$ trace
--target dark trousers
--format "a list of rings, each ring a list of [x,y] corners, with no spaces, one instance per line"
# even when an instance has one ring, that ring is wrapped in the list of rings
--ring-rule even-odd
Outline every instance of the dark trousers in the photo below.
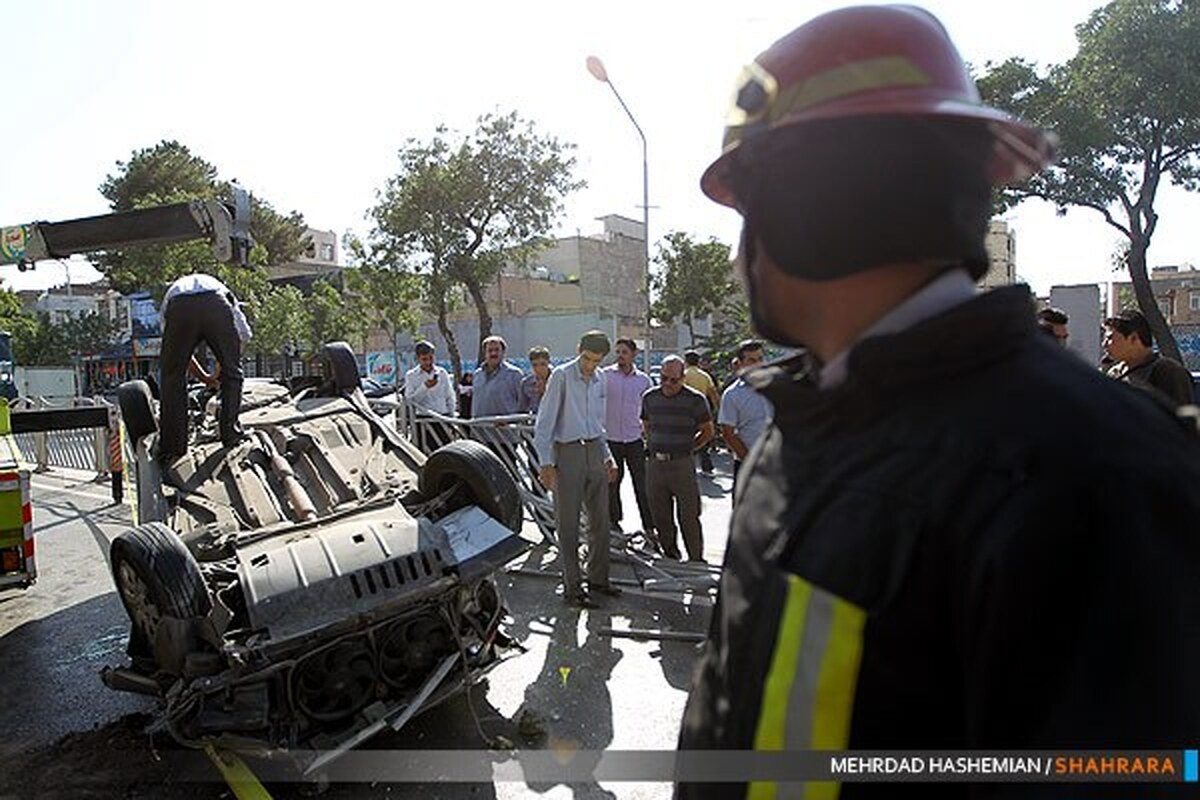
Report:
[[[676,515],[690,561],[703,559],[703,542],[700,518],[701,506],[697,479],[692,458],[685,456],[668,461],[650,460],[647,465],[648,493],[659,543],[666,555],[676,558],[680,556],[677,539]]]
[[[611,524],[615,525],[623,519],[623,512],[620,494],[620,487],[627,467],[632,480],[643,531],[650,532],[655,529],[646,490],[646,457],[643,439],[627,442],[609,442],[609,447],[618,471],[616,480],[609,484],[609,515]]]
[[[733,502],[736,503],[736,491],[738,474],[743,462],[735,458],[732,463],[732,480],[731,497]]]
[[[202,340],[211,349],[220,365],[220,388],[221,408],[219,425],[222,442],[228,445],[235,443],[242,435],[238,420],[243,382],[243,372],[240,359],[241,343],[234,321],[233,310],[225,298],[215,292],[175,296],[166,308],[160,362],[162,376],[160,404],[160,452],[164,461],[182,455],[187,449],[187,372],[194,349]]]
[[[555,443],[556,483],[554,489],[556,531],[566,597],[581,590],[581,577],[578,559],[578,545],[581,522],[581,510],[586,509],[588,517],[588,536],[589,554],[587,570],[589,587],[607,586],[609,581],[609,527],[606,501],[607,469],[600,441]]]

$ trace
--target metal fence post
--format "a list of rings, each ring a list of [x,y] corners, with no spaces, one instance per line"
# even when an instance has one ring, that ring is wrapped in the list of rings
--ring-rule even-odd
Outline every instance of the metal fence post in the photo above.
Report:
[[[49,462],[48,435],[46,431],[39,431],[34,434],[35,458],[35,471],[40,472],[44,472],[49,471]],[[45,399],[39,396],[36,401],[36,407],[39,411],[45,406]]]
[[[109,474],[110,460],[106,429],[100,428],[95,428],[93,438],[95,462],[97,475],[98,480]],[[101,405],[98,399],[94,404]]]
[[[123,431],[120,417],[117,408],[110,405],[108,409],[108,425],[107,429],[109,453],[109,470],[111,477],[111,490],[113,502],[118,504],[123,501],[124,453]]]

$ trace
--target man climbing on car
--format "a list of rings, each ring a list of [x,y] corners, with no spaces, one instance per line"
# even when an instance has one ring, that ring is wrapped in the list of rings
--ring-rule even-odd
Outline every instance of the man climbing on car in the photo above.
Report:
[[[219,427],[221,441],[228,447],[242,439],[239,417],[243,380],[241,361],[242,348],[251,337],[251,330],[237,299],[224,283],[210,275],[197,273],[183,276],[170,285],[164,295],[160,312],[164,325],[160,363],[162,377],[160,418],[159,461],[168,466],[187,451],[187,377],[189,370],[206,384],[219,386],[221,405]],[[206,343],[218,360],[215,375],[208,375],[193,354],[200,342]]]

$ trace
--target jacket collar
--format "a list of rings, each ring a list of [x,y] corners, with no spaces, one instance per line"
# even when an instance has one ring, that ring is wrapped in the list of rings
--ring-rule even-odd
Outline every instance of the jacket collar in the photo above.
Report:
[[[1036,332],[1032,299],[1027,286],[997,288],[901,331],[863,340],[849,353],[846,382],[822,392],[818,387],[819,368],[814,358],[804,353],[747,373],[744,379],[773,402],[779,422],[793,418],[814,423],[818,418],[855,419],[860,414],[876,415],[892,404],[895,392],[905,387],[969,373],[1025,346]]]

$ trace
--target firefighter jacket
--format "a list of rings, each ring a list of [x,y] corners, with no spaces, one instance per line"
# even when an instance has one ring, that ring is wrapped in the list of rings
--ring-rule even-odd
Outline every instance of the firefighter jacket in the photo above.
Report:
[[[981,295],[900,333],[865,339],[851,353],[847,380],[821,392],[798,359],[766,367],[748,377],[774,404],[775,420],[742,467],[718,602],[686,707],[680,739],[683,750],[1181,748],[1200,741],[1200,439],[1167,409],[1133,388],[1113,381],[1036,332],[1029,290],[1017,286]],[[1030,784],[922,785],[919,797],[1093,797],[1121,786]],[[773,797],[780,785],[680,784],[678,797]],[[845,783],[839,797],[894,796],[896,785]],[[1154,785],[1140,785],[1136,796],[1156,796]]]

